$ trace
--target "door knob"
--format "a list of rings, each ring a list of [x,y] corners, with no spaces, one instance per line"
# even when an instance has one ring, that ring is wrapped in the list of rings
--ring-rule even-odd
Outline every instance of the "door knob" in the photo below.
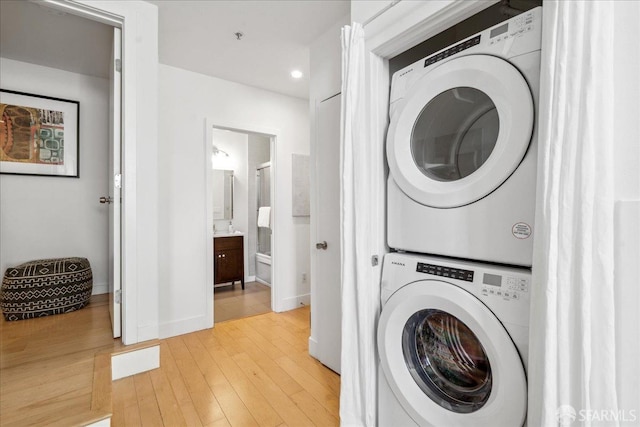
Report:
[[[103,196],[102,198],[101,196],[99,200],[101,204],[111,204],[113,201],[111,197],[107,196]]]
[[[325,250],[327,249],[327,243],[328,242],[324,241],[320,243],[316,243],[316,249],[320,249]]]

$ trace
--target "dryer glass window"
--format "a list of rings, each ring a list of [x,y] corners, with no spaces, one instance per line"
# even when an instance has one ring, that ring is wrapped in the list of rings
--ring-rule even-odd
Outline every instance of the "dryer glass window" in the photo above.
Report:
[[[495,146],[499,131],[499,116],[494,103],[484,92],[470,87],[458,87],[446,91],[433,98],[420,113],[413,128],[411,139],[411,148],[414,161],[423,174],[432,179],[439,181],[455,181],[470,175],[482,166],[490,156]]]
[[[471,413],[481,408],[487,401],[491,393],[492,383],[491,367],[484,348],[476,336],[464,323],[454,316],[440,310],[426,309],[416,313],[407,321],[403,333],[403,352],[406,363],[413,378],[424,393],[441,406],[456,413]]]

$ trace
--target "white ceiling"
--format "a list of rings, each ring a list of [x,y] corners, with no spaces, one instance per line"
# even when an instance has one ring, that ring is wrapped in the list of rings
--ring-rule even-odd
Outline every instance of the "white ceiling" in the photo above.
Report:
[[[29,1],[0,0],[0,56],[11,59],[98,77],[108,78],[113,29],[110,26],[68,14]]]
[[[308,98],[309,84],[309,45],[349,12],[350,0],[283,0],[187,1],[157,0],[151,2],[159,8],[159,61],[164,64],[300,98]],[[104,78],[108,76],[112,29],[108,26],[23,0],[0,0],[0,56],[7,58]],[[295,68],[305,73],[303,79],[295,80],[289,74]],[[245,34],[239,42],[234,34],[239,31]]]
[[[161,63],[216,77],[249,85],[300,98],[308,98],[309,84],[309,46],[318,37],[349,12],[350,4],[349,0],[306,0],[180,1],[159,0],[150,2],[159,7],[159,58]],[[292,80],[290,73],[295,68],[305,73],[301,80]],[[240,41],[236,39],[235,32],[245,33]]]

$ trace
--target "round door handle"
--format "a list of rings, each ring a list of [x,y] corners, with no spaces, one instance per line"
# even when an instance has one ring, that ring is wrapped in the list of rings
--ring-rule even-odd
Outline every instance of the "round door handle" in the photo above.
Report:
[[[107,196],[103,196],[102,198],[101,196],[99,200],[101,204],[111,204],[113,201],[111,197]]]
[[[326,241],[324,241],[320,243],[316,243],[316,249],[319,249],[326,250],[328,245]]]

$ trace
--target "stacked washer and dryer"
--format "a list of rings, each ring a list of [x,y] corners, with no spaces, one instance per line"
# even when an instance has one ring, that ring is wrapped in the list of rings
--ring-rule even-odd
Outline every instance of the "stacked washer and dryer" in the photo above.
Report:
[[[538,101],[540,69],[541,8],[535,8],[453,45],[395,73],[392,79],[387,155],[389,166],[387,217],[388,245],[396,251],[385,256],[382,277],[382,311],[378,326],[379,374],[379,426],[521,426],[526,423],[529,311],[537,158],[537,137],[534,124]]]

